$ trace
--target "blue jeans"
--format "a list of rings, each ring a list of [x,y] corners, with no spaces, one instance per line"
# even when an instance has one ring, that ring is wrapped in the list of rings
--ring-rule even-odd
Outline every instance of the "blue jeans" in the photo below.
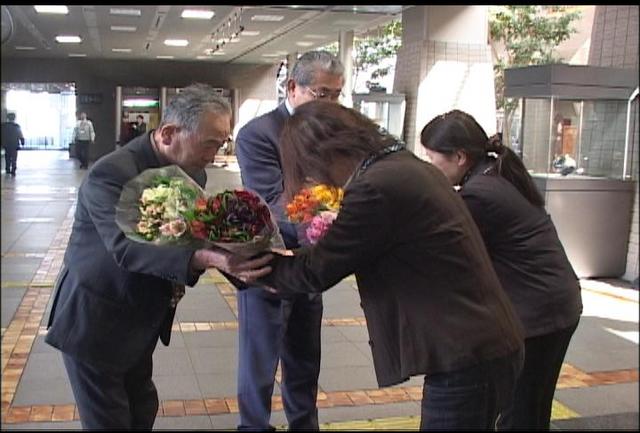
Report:
[[[501,413],[511,405],[517,379],[523,364],[524,351],[520,350],[507,356],[484,362],[471,367],[456,371],[425,376],[422,405],[420,430],[495,430],[506,428],[500,422]]]
[[[310,299],[308,295],[298,295],[291,299],[284,299],[268,294],[263,288],[255,287],[237,291],[239,332],[238,402],[240,419],[239,430],[274,430],[270,423],[271,403],[278,361],[281,360],[282,374],[281,392],[284,410],[291,430],[318,430],[318,417],[316,404],[320,366],[320,332],[323,308],[321,294]]]

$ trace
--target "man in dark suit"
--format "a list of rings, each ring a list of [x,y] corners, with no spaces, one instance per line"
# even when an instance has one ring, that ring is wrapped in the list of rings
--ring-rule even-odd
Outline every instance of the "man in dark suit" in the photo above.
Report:
[[[1,144],[5,149],[5,174],[15,177],[16,172],[17,154],[20,146],[24,146],[25,140],[20,127],[15,121],[16,116],[15,113],[7,113],[7,122],[2,123],[1,130]]]
[[[49,329],[45,341],[61,351],[84,429],[152,429],[158,408],[158,395],[152,380],[152,355],[159,338],[168,346],[176,304],[184,293],[184,285],[194,286],[206,268],[214,267],[227,272],[240,268],[252,276],[268,272],[263,260],[244,261],[228,253],[189,247],[159,246],[140,243],[127,239],[115,222],[115,210],[123,185],[146,169],[177,164],[202,186],[206,184],[206,167],[229,136],[231,113],[229,104],[214,94],[212,87],[202,85],[191,85],[169,102],[161,127],[131,141],[128,145],[100,159],[90,170],[80,188],[74,222],[62,269],[55,287],[56,292],[48,325]]]
[[[318,429],[316,400],[318,379],[320,368],[320,332],[323,306],[320,294],[283,297],[269,293],[260,287],[251,287],[238,292],[239,352],[238,383],[238,401],[240,416],[239,429],[270,429],[271,402],[277,366],[280,359],[282,370],[281,389],[284,409],[291,430],[306,429]],[[326,99],[337,102],[344,84],[344,69],[339,60],[328,52],[312,51],[301,56],[296,63],[287,84],[287,97],[285,102],[272,111],[250,121],[239,131],[236,141],[236,151],[244,187],[255,191],[265,199],[277,219],[286,247],[290,249],[299,247],[295,225],[287,223],[281,198],[283,182],[278,143],[280,133],[286,120],[298,105],[316,99]]]

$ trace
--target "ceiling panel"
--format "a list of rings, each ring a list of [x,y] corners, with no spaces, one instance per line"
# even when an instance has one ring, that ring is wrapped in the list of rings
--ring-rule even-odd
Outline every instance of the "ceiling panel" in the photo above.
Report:
[[[11,39],[2,46],[2,57],[21,57],[68,58],[70,54],[86,54],[87,58],[128,59],[155,59],[159,56],[172,56],[177,60],[243,63],[277,63],[288,53],[304,52],[337,41],[340,31],[354,30],[358,34],[386,23],[394,18],[399,19],[402,10],[409,6],[323,5],[260,6],[148,5],[69,6],[69,15],[37,14],[32,5],[8,6],[15,24],[15,31]],[[214,11],[214,17],[207,20],[184,19],[180,15],[184,9],[208,9]],[[61,34],[75,34],[82,38],[81,44],[58,44],[54,38]],[[140,9],[140,16],[116,16],[109,13],[111,8]],[[236,28],[235,17],[244,30],[234,42],[228,41],[229,18],[232,20],[232,30]],[[164,44],[165,39],[186,39],[190,43],[185,47],[171,47]],[[257,21],[254,16],[282,16],[280,21]],[[110,26],[130,26],[136,29],[131,32],[113,31]],[[114,48],[131,48],[131,52],[113,52]],[[206,55],[207,50],[214,49],[219,46],[216,55]],[[15,47],[34,47],[28,51],[20,50]],[[225,44],[220,43],[224,36]]]

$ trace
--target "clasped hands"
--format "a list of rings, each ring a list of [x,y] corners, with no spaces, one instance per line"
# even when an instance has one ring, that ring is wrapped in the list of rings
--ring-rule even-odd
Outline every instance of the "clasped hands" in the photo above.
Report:
[[[200,271],[213,267],[219,270],[232,275],[245,283],[251,283],[270,273],[273,269],[267,264],[274,258],[273,254],[266,254],[257,258],[249,259],[222,249],[198,249],[194,254],[192,258],[191,265],[192,269]],[[292,251],[286,250],[273,249],[272,251],[282,255],[293,255]],[[264,285],[265,289],[273,293],[277,293],[276,289]]]

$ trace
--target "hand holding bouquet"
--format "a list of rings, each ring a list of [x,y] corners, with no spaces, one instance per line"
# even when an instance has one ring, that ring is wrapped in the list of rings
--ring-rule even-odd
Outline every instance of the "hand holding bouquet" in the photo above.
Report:
[[[288,217],[291,222],[301,224],[304,231],[306,241],[314,245],[326,232],[337,216],[343,196],[343,189],[331,187],[322,184],[311,187],[302,189],[286,207],[286,212]]]
[[[267,205],[254,193],[244,190],[226,190],[213,196],[207,196],[200,186],[177,166],[170,166],[162,168],[146,170],[124,186],[116,211],[116,221],[127,237],[134,240],[162,245],[171,244],[175,245],[216,246],[243,256],[249,257],[269,247],[272,239],[277,233]]]

